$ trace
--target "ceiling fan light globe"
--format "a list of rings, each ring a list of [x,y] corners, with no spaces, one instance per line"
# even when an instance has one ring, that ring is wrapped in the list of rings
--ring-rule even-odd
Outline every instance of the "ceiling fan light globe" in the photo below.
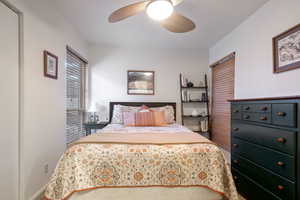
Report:
[[[152,2],[147,6],[147,7],[146,11],[148,16],[153,19],[156,20],[160,21],[166,19],[171,16],[174,10],[173,3],[167,0],[157,0]]]

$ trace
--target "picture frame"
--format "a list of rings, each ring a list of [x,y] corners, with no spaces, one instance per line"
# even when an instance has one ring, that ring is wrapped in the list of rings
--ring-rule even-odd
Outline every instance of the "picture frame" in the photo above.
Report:
[[[44,76],[50,78],[54,79],[58,79],[58,57],[50,52],[45,50],[43,53],[44,53]]]
[[[128,70],[127,75],[127,94],[130,95],[154,95],[155,93],[155,72],[153,71],[142,71],[132,70]]]
[[[274,73],[278,73],[296,69],[300,67],[300,24],[297,25],[273,38],[273,60],[274,64],[273,71]]]

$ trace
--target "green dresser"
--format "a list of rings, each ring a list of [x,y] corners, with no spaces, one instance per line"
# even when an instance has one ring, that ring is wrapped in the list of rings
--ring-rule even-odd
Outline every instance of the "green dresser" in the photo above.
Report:
[[[298,134],[300,130],[300,96],[292,97],[269,98],[259,99],[251,99],[231,100],[231,163],[233,176],[238,190],[248,200],[300,200],[300,156],[300,138]]]

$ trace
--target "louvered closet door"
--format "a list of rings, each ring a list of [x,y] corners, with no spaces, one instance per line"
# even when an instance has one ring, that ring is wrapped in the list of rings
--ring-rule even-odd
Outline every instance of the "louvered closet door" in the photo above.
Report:
[[[226,150],[230,150],[230,103],[227,101],[234,98],[234,79],[235,61],[234,57],[232,57],[226,61],[216,65],[212,69],[212,127],[212,140],[218,144]]]
[[[85,103],[85,84],[86,64],[75,55],[71,52],[68,51],[67,55],[66,76],[67,93],[66,97],[67,113],[67,126],[66,124],[67,131],[67,142],[68,144],[86,135],[83,126],[84,119]]]

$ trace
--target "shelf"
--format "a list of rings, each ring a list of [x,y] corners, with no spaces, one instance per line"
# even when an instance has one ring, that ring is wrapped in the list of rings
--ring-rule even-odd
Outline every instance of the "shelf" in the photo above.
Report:
[[[201,87],[180,87],[183,89],[206,89],[208,87],[203,86]]]
[[[206,118],[209,116],[196,116],[188,115],[184,115],[181,117],[188,118]]]
[[[182,103],[208,103],[208,101],[182,101]]]

